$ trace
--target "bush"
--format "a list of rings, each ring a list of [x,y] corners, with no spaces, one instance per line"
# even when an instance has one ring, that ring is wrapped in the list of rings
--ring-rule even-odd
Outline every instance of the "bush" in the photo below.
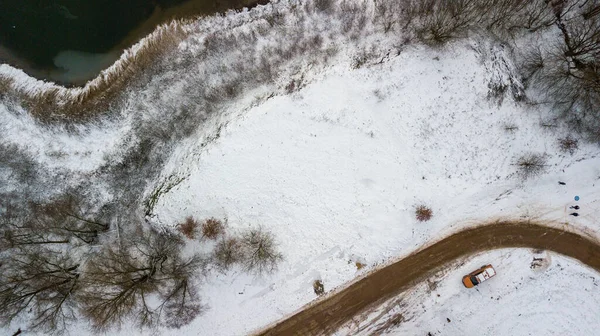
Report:
[[[313,283],[313,287],[315,294],[320,296],[321,295],[325,293],[323,282],[320,280],[315,280]]]
[[[260,274],[267,272],[272,272],[276,267],[278,262],[282,259],[282,255],[276,250],[276,246],[273,234],[260,227],[259,228],[251,229],[244,233],[241,241],[244,251],[244,266],[246,270]]]
[[[578,140],[569,135],[567,137],[559,139],[558,140],[559,145],[561,152],[566,153],[573,155],[578,148]]]
[[[518,167],[518,173],[523,179],[527,179],[539,175],[545,171],[547,158],[545,154],[529,153],[525,154],[518,159],[516,164]]]
[[[433,214],[431,209],[428,207],[424,205],[418,205],[415,211],[416,219],[421,222],[427,221],[431,219]]]
[[[242,261],[244,256],[241,243],[237,238],[224,238],[218,242],[215,248],[213,253],[215,260],[216,265],[222,269],[227,269],[235,263]]]
[[[208,218],[202,225],[202,237],[204,237],[212,240],[216,240],[220,235],[224,234],[225,227],[223,221],[215,218]]]
[[[189,216],[190,217],[187,217],[183,223],[179,224],[177,228],[179,232],[180,232],[185,236],[190,239],[194,239],[196,237],[197,229],[199,225],[198,221],[196,221],[193,217]]]

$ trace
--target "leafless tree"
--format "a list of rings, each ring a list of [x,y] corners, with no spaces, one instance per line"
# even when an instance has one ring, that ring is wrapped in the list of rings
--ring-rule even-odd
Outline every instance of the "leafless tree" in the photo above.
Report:
[[[33,208],[33,215],[36,221],[42,222],[47,229],[56,232],[56,234],[68,237],[73,237],[81,241],[89,244],[95,242],[101,232],[105,232],[109,229],[109,225],[98,221],[85,214],[79,204],[79,200],[72,195],[66,194],[50,203],[42,205],[35,205]]]
[[[493,32],[495,35],[509,37],[520,31],[534,31],[550,26],[555,22],[552,9],[545,0],[413,0],[407,2],[406,13],[402,19],[406,22],[410,22],[416,31],[417,35],[425,42],[436,44],[440,44],[454,38],[462,36],[474,30]],[[382,8],[378,8],[378,12],[387,13]]]
[[[527,87],[531,82],[535,82],[537,78],[536,75],[545,68],[545,62],[542,50],[539,45],[533,45],[528,48],[524,49],[519,55],[519,62],[518,67],[523,80],[524,85]]]
[[[106,245],[100,254],[91,259],[86,266],[83,279],[86,288],[79,296],[82,306],[82,311],[96,329],[103,330],[120,325],[126,318],[134,318],[140,327],[149,327],[158,326],[165,316],[171,318],[166,324],[171,327],[179,327],[191,321],[202,310],[193,283],[193,275],[204,265],[204,261],[197,256],[185,258],[180,254],[184,242],[176,235],[147,231],[135,236],[133,235],[123,240],[123,245]]]
[[[0,245],[3,250],[31,245],[46,246],[54,245],[69,244],[69,238],[62,235],[58,235],[54,232],[47,229],[43,222],[30,218],[13,218],[9,220],[5,218],[4,223],[0,229],[1,234],[0,239]]]
[[[538,87],[554,105],[554,109],[562,119],[566,120],[575,130],[587,133],[593,141],[600,141],[600,76],[600,17],[596,16],[584,15],[592,12],[600,3],[596,0],[581,0],[572,2],[556,1],[551,3],[555,16],[555,23],[562,35],[560,40],[544,47],[541,53],[541,57],[536,57],[535,76],[530,82]]]
[[[477,11],[481,18],[481,24],[486,30],[491,31],[501,36],[511,36],[520,31],[534,32],[540,29],[550,27],[554,22],[554,17],[552,9],[548,5],[546,0],[477,0]]]
[[[263,227],[251,229],[242,234],[241,244],[244,251],[244,258],[243,263],[246,270],[259,274],[271,272],[276,268],[279,261],[283,258],[282,254],[277,251],[273,233],[266,231]]]
[[[9,257],[0,265],[0,320],[6,324],[16,317],[24,314],[31,313],[32,319],[29,328],[50,332],[64,331],[68,323],[75,318],[75,308],[74,295],[79,288],[79,264],[65,253],[58,252],[38,247],[33,248],[13,250]]]
[[[415,209],[415,216],[418,221],[423,222],[428,221],[432,218],[433,214],[433,213],[432,209],[425,205],[421,204],[422,205],[418,205]]]
[[[243,260],[244,256],[244,252],[242,246],[238,238],[232,237],[227,237],[221,239],[216,245],[213,253],[216,265],[223,270],[227,270],[230,266]]]
[[[516,1],[525,3],[526,5],[521,13],[513,18],[511,24],[506,28],[510,31],[514,31],[516,29],[525,29],[531,32],[534,32],[544,28],[551,27],[554,23],[554,18],[552,10],[547,4],[547,0],[529,0],[527,1]]]
[[[99,234],[108,230],[109,225],[92,219],[81,210],[78,199],[69,194],[63,196],[47,204],[28,203],[26,215],[6,217],[2,219],[4,223],[1,229],[0,245],[5,248],[32,245],[52,245],[69,243],[72,237],[89,244],[95,242]]]
[[[427,42],[438,44],[444,43],[465,33],[467,29],[477,24],[480,20],[479,18],[480,14],[477,10],[477,0],[413,0],[410,6],[411,10],[409,16],[416,18],[417,35],[422,39]]]
[[[161,296],[163,300],[160,309],[164,310],[164,317],[165,325],[170,328],[179,328],[190,323],[192,320],[202,312],[204,308],[199,302],[199,298],[195,286],[190,283],[190,276],[180,278],[175,281],[171,282],[170,286],[163,290]]]

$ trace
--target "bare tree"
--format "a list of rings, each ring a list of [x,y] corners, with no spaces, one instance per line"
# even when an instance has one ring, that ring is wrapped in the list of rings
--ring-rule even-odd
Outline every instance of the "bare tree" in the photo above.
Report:
[[[416,18],[417,34],[425,41],[436,44],[444,43],[465,33],[467,29],[477,24],[480,20],[480,14],[477,10],[477,0],[414,0],[411,4],[410,16]]]
[[[176,320],[171,320],[166,324],[171,327],[179,327],[191,321],[201,310],[196,292],[192,284],[193,274],[204,265],[204,261],[196,255],[188,258],[181,257],[182,241],[177,235],[147,231],[139,235],[127,237],[122,246],[108,245],[96,256],[88,262],[85,269],[83,281],[86,285],[85,290],[80,295],[83,314],[90,319],[93,326],[99,330],[105,330],[113,326],[119,326],[125,319],[133,317],[140,327],[157,326],[164,316],[178,316]]]
[[[242,250],[242,246],[238,238],[232,237],[228,237],[226,238],[222,238],[216,245],[213,253],[214,255],[216,265],[220,268],[224,270],[228,269],[230,266],[243,260],[244,256],[244,251]]]
[[[70,194],[65,194],[52,202],[41,205],[36,204],[32,205],[33,216],[36,221],[43,223],[46,229],[54,232],[58,235],[62,235],[66,237],[74,237],[88,244],[96,241],[100,233],[105,232],[109,229],[109,225],[98,221],[94,219],[81,208],[80,199]]]
[[[554,105],[554,109],[562,119],[567,121],[576,131],[587,133],[592,141],[600,141],[600,17],[584,15],[593,12],[599,1],[580,0],[571,2],[557,1],[551,3],[555,16],[555,22],[562,35],[560,40],[554,44],[546,46],[542,56],[543,62],[535,62],[544,66],[536,68],[536,76],[533,82],[547,97]]]
[[[79,264],[66,254],[52,251],[44,248],[38,247],[13,251],[7,260],[0,265],[0,319],[3,323],[7,323],[18,316],[29,313],[33,315],[29,329],[39,329],[45,331],[64,331],[68,323],[75,318],[75,310],[74,295],[79,288]]]
[[[510,25],[506,27],[509,31],[513,31],[517,29],[526,29],[531,32],[534,32],[544,28],[551,27],[554,23],[554,16],[552,11],[547,4],[548,0],[532,0],[528,1],[514,1],[527,4],[518,15],[513,16]]]
[[[279,261],[283,258],[282,254],[277,251],[273,234],[260,227],[259,228],[251,229],[243,233],[241,241],[244,252],[244,258],[243,262],[246,270],[260,274],[267,272],[272,272],[276,268]]]
[[[14,247],[32,245],[51,245],[68,244],[73,237],[88,244],[96,241],[99,234],[108,230],[109,225],[95,220],[84,214],[79,205],[79,200],[71,195],[64,195],[49,203],[41,204],[31,202],[26,206],[27,210],[20,214],[10,215],[7,210],[7,216],[3,216],[2,221],[4,225],[0,229],[0,244],[4,249]]]
[[[534,45],[521,51],[519,55],[519,71],[522,77],[524,85],[527,87],[529,83],[534,82],[535,84],[537,74],[544,69],[545,61],[541,47],[538,45]]]
[[[189,276],[174,280],[170,286],[163,290],[161,296],[163,300],[160,309],[164,309],[164,315],[165,325],[170,328],[179,328],[190,323],[192,320],[202,312],[204,308],[199,302],[199,298],[195,287],[190,282],[190,276]]]
[[[69,242],[69,238],[62,235],[58,235],[54,232],[46,228],[43,222],[30,218],[13,218],[7,219],[0,229],[1,234],[0,239],[0,245],[3,250],[18,247],[37,245],[41,246],[68,244]]]

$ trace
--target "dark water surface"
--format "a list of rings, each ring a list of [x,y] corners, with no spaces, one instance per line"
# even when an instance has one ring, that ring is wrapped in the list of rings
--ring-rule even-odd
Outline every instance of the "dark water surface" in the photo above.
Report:
[[[7,63],[22,69],[34,77],[51,80],[64,84],[81,84],[94,77],[103,69],[111,65],[120,55],[122,51],[153,30],[157,25],[175,17],[184,17],[202,14],[209,14],[230,8],[238,8],[256,1],[246,0],[59,0],[0,0],[0,63]]]

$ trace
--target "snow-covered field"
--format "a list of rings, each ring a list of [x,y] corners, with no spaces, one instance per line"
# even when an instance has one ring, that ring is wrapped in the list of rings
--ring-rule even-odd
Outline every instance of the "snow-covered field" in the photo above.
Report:
[[[221,137],[201,150],[200,143],[187,143],[176,151],[164,174],[185,177],[184,181],[161,198],[155,209],[158,224],[174,225],[190,214],[198,218],[227,216],[232,230],[261,225],[274,232],[286,259],[275,274],[256,280],[236,271],[209,278],[202,294],[211,309],[193,323],[217,335],[235,335],[244,334],[294,311],[315,298],[311,282],[320,278],[328,290],[352,280],[360,274],[355,265],[356,261],[369,265],[369,269],[387,260],[407,254],[424,243],[465,226],[496,218],[545,218],[599,230],[598,220],[593,216],[600,208],[595,185],[599,183],[600,167],[596,147],[584,147],[573,157],[557,154],[556,133],[544,132],[539,124],[544,112],[516,104],[508,99],[499,107],[487,99],[487,60],[461,42],[440,51],[421,47],[408,48],[399,56],[383,64],[350,71],[345,64],[331,67],[316,81],[292,95],[275,97],[228,122],[221,130]],[[548,153],[547,173],[525,182],[516,176],[515,160],[525,152]],[[435,216],[428,222],[419,224],[414,217],[414,207],[420,203],[432,207]],[[581,217],[568,217],[567,207],[574,204],[574,195],[580,195]],[[510,122],[519,129],[509,133],[503,127]],[[553,290],[550,284],[539,291]],[[232,322],[231,316],[245,316]],[[457,281],[455,291],[462,290]]]
[[[600,300],[600,278],[596,272],[580,265],[577,261],[552,253],[520,249],[502,249],[470,257],[467,261],[441,272],[434,277],[396,298],[387,302],[378,309],[371,312],[365,320],[358,319],[340,331],[339,335],[351,334],[362,335],[380,334],[393,335],[571,335],[596,334],[600,326],[600,322],[597,318],[600,308],[596,303]],[[468,290],[461,285],[461,277],[486,263],[492,263],[499,274],[474,289]],[[534,258],[541,259],[532,267]],[[394,317],[399,323],[393,326]]]
[[[373,29],[363,41],[329,40],[338,49],[337,56],[318,65],[296,62],[292,73],[302,77],[304,86],[283,94],[280,87],[288,83],[280,77],[223,105],[221,115],[206,120],[193,135],[180,141],[170,155],[158,181],[148,186],[147,195],[164,181],[183,180],[159,198],[148,221],[160,227],[173,227],[188,216],[227,218],[230,232],[260,225],[273,233],[284,258],[274,273],[256,277],[236,268],[226,272],[212,272],[202,280],[201,296],[208,309],[190,324],[179,330],[159,330],[163,335],[245,335],[296,311],[316,298],[312,281],[320,279],[328,292],[383,264],[406,255],[424,244],[471,225],[496,219],[525,218],[550,220],[564,228],[575,227],[597,237],[600,223],[596,215],[600,209],[600,149],[582,142],[574,155],[560,153],[557,141],[567,130],[540,126],[548,117],[548,106],[516,103],[508,93],[501,103],[489,98],[490,84],[506,84],[515,78],[510,49],[479,36],[435,48],[414,44],[391,48],[399,39]],[[526,250],[502,250],[476,256],[440,276],[437,288],[429,293],[423,285],[402,296],[408,319],[390,332],[401,334],[465,334],[504,335],[590,333],[598,329],[598,275],[575,262],[553,254],[548,269],[532,271],[529,267],[533,254]],[[136,140],[131,134],[136,120],[156,120],[187,91],[185,75],[174,72],[180,82],[164,88],[160,78],[142,93],[133,92],[119,112],[122,121],[91,125],[76,136],[59,129],[48,130],[33,122],[26,111],[10,112],[0,104],[2,140],[12,139],[49,167],[59,167],[84,174],[113,159],[120,147]],[[460,276],[489,261],[497,267],[499,275],[477,290],[466,291],[460,283]],[[526,153],[546,154],[545,173],[523,181],[518,175],[515,162]],[[374,44],[380,46],[372,59],[360,67],[353,63],[358,48]],[[429,222],[416,222],[414,208],[422,204],[434,210]],[[192,37],[180,46],[185,53],[203,44]],[[579,217],[568,216],[573,204],[580,205]],[[285,43],[283,35],[259,44]],[[143,333],[130,326],[115,334]],[[251,13],[238,14],[245,19],[267,9],[260,7]],[[321,24],[310,27],[335,35]],[[279,9],[285,12],[290,3],[282,2]],[[367,266],[357,271],[357,262]]]

